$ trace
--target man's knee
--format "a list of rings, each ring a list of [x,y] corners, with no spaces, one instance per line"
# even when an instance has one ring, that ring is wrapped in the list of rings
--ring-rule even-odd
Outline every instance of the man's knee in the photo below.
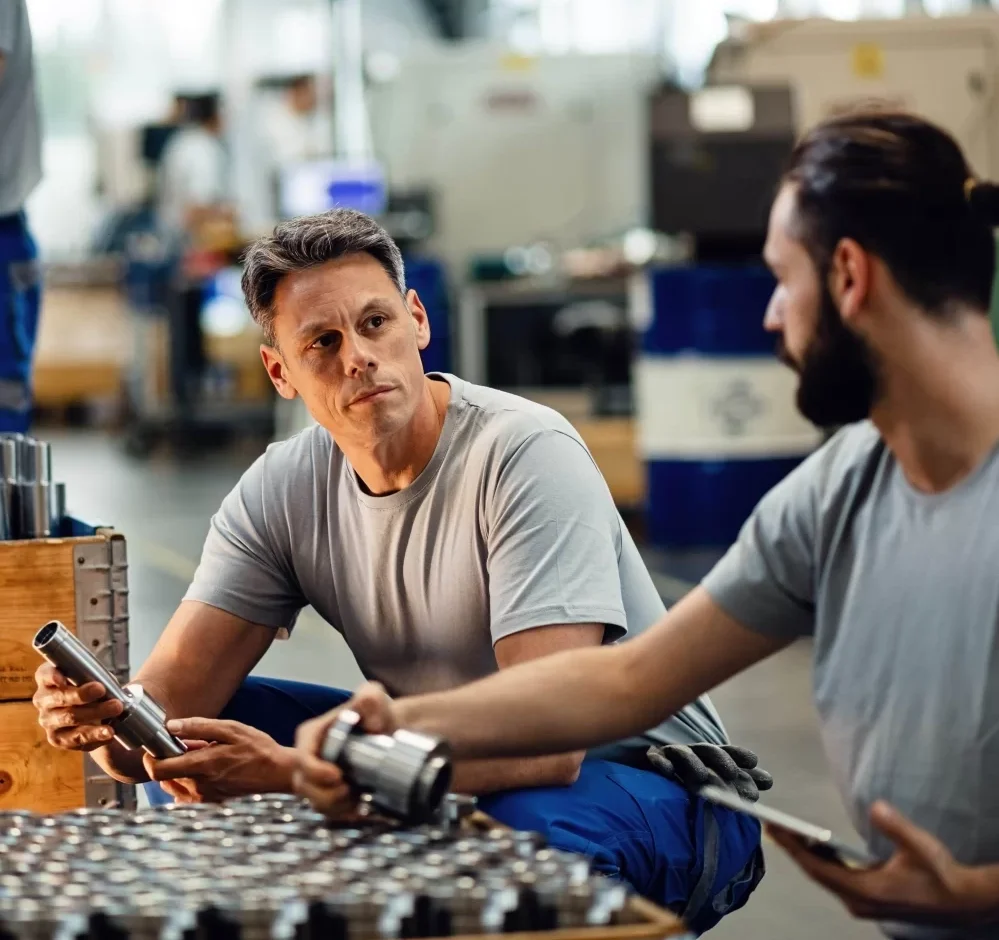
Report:
[[[639,893],[687,918],[698,933],[715,924],[727,913],[743,905],[763,874],[759,827],[753,820],[732,813],[716,812],[675,783],[652,772],[591,759],[583,764],[579,781],[571,787],[516,790],[481,798],[480,807],[499,821],[516,828],[541,832],[554,847],[588,856],[596,870],[628,882]]]
[[[294,744],[295,731],[300,724],[342,704],[349,699],[350,693],[344,690],[294,681],[251,676],[246,678],[220,714],[221,719],[239,722],[265,732],[282,746],[289,747]]]

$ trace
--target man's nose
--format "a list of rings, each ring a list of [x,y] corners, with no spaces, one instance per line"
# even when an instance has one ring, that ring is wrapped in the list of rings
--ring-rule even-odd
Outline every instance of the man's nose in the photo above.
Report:
[[[373,368],[376,364],[370,345],[361,337],[354,335],[344,337],[342,351],[345,371],[349,377],[355,377]]]

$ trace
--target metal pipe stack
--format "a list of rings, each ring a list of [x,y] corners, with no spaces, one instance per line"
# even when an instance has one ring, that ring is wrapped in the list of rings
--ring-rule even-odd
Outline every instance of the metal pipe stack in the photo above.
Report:
[[[0,435],[0,540],[48,538],[59,534],[61,525],[66,515],[66,484],[52,481],[51,443],[19,434]]]
[[[536,835],[498,830],[468,834],[455,827],[428,825],[406,829],[381,821],[359,829],[337,829],[294,797],[268,795],[235,800],[221,805],[176,806],[133,813],[116,810],[82,810],[54,816],[0,812],[0,939],[5,940],[324,940],[390,940],[618,924],[628,896],[624,887],[592,872],[586,859],[546,848]]]

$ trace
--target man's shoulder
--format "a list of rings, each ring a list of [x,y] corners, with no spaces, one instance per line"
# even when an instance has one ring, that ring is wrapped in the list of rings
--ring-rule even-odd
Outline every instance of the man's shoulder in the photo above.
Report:
[[[886,444],[876,428],[870,421],[864,421],[841,428],[829,440],[807,459],[801,469],[826,493],[852,487],[886,456]]]
[[[337,448],[329,432],[319,424],[308,427],[284,440],[270,444],[254,466],[258,474],[268,483],[285,485],[298,483],[304,480],[314,480],[320,475],[327,475],[330,471],[331,456]]]
[[[585,447],[576,429],[561,413],[550,407],[511,393],[466,382],[461,382],[461,408],[464,422],[475,429],[475,440],[480,444],[499,445],[504,449],[515,450],[537,435],[558,434],[576,441],[585,452]]]
[[[759,509],[765,515],[775,513],[782,514],[787,506],[794,506],[804,510],[808,506],[813,518],[841,518],[842,513],[856,509],[865,499],[876,471],[888,454],[883,439],[871,422],[866,421],[841,428],[808,457],[762,500]]]

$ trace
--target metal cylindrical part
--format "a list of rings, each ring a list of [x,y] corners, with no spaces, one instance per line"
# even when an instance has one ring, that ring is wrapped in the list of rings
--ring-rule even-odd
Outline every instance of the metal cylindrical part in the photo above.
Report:
[[[21,435],[16,435],[0,437],[0,479],[13,483],[17,482],[20,478]]]
[[[55,536],[62,535],[62,525],[66,515],[66,484],[62,482],[51,483],[49,488],[50,500],[49,512],[50,534]]]
[[[167,731],[165,724],[167,716],[161,706],[137,683],[130,683],[123,688],[126,698],[126,711],[113,722],[117,739],[130,748],[143,748],[155,758],[160,759],[180,756],[186,752],[186,747]]]
[[[0,481],[0,539],[7,540],[18,538],[19,529],[19,511],[16,499],[16,484],[12,484],[5,481]]]
[[[23,482],[50,483],[52,478],[51,446],[49,442],[28,438],[21,443],[21,455],[20,478]]]
[[[136,683],[121,687],[117,680],[81,641],[57,621],[51,621],[39,630],[33,641],[34,648],[65,675],[76,686],[96,681],[104,686],[107,697],[119,701],[123,707],[122,714],[108,722],[115,732],[115,739],[128,749],[142,748],[157,759],[179,756],[187,751],[185,745],[167,731],[163,708]]]
[[[378,809],[397,818],[412,822],[429,820],[436,813],[447,792],[451,780],[452,768],[447,744],[441,739],[401,729],[391,736],[358,733],[359,718],[352,712],[344,712],[329,730],[321,750],[323,758],[340,766],[349,782],[363,794],[368,795]]]
[[[108,697],[116,699],[127,707],[128,698],[113,675],[91,652],[86,646],[59,621],[51,621],[38,631],[33,641],[33,647],[46,659],[54,665],[77,687],[90,682],[100,682],[105,688]]]
[[[49,482],[32,482],[20,482],[16,487],[17,495],[16,500],[19,512],[18,533],[19,538],[49,538],[52,533],[51,509],[52,507],[51,486]]]

